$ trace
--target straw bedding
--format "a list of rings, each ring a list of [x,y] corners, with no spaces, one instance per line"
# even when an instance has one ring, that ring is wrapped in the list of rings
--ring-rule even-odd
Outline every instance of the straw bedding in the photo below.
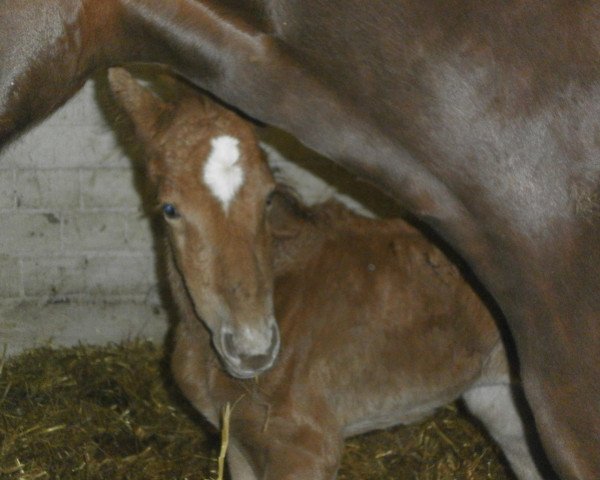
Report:
[[[83,346],[61,349],[39,348],[2,362],[0,376],[0,478],[10,480],[59,479],[173,479],[204,480],[216,478],[219,437],[187,404],[170,381],[163,350],[148,342],[136,341],[102,347]],[[440,410],[436,416],[420,424],[365,435],[348,440],[339,478],[343,480],[442,479],[510,479],[499,451],[455,405]]]

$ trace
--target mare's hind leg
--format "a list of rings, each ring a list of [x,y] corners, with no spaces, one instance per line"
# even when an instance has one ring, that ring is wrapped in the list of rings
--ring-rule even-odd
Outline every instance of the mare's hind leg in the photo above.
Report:
[[[537,480],[549,477],[540,473],[536,460],[540,460],[541,449],[533,446],[536,440],[533,430],[533,421],[530,417],[526,419],[532,422],[530,432],[523,419],[525,414],[523,409],[519,410],[517,403],[518,397],[513,390],[513,386],[508,383],[499,383],[499,384],[475,386],[464,394],[463,398],[468,408],[484,425],[490,434],[501,447],[515,474],[522,480]],[[538,458],[534,459],[534,455]]]

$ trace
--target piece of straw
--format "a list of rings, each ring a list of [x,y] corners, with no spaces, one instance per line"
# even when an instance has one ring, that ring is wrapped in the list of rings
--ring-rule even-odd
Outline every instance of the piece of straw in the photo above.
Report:
[[[218,473],[217,480],[224,480],[224,470],[225,460],[227,452],[229,441],[229,427],[230,423],[231,407],[229,402],[227,402],[223,410],[222,415],[221,442],[220,451],[218,459]]]

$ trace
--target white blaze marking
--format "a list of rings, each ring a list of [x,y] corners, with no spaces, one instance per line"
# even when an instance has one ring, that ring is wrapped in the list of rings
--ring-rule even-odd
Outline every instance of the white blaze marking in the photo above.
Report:
[[[211,140],[211,144],[212,148],[204,168],[203,179],[206,184],[210,189],[212,193],[222,204],[225,211],[227,211],[229,205],[242,185],[244,180],[244,172],[238,162],[240,157],[239,140],[233,137],[226,135],[222,135]]]

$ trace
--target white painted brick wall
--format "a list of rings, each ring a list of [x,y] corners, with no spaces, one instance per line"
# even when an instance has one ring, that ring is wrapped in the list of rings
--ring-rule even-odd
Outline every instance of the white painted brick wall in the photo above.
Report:
[[[154,254],[149,223],[142,213],[140,197],[134,187],[133,172],[129,160],[118,146],[111,128],[107,125],[94,100],[95,92],[93,82],[89,82],[77,96],[50,118],[9,145],[0,154],[0,300],[86,300],[117,301],[121,299],[144,298],[156,281]]]
[[[0,255],[0,300],[7,298],[12,298],[22,296],[23,290],[19,257],[12,256],[4,253]]]

